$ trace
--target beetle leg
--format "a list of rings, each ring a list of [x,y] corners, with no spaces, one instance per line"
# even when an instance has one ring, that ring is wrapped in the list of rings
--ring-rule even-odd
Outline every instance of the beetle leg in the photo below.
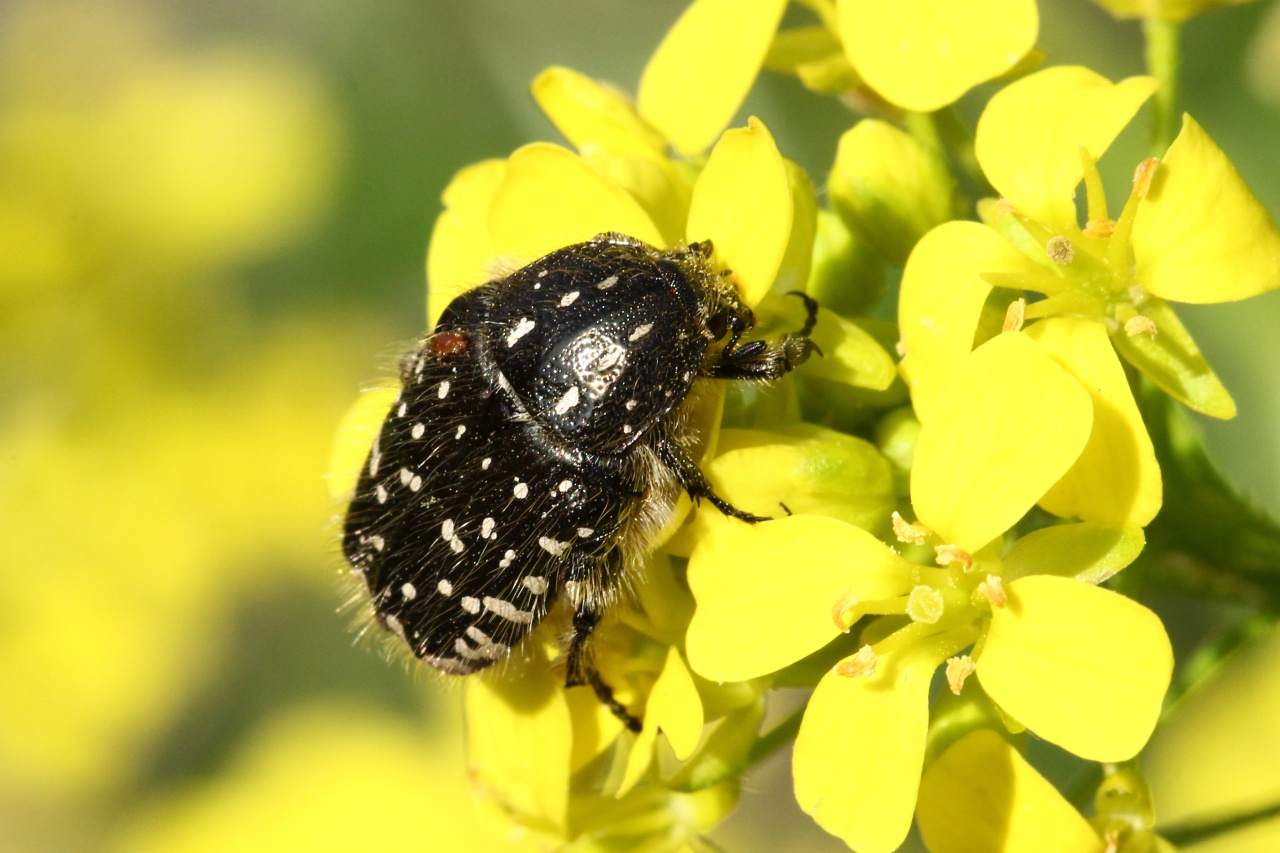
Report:
[[[736,335],[702,367],[701,376],[722,379],[740,379],[771,380],[779,378],[804,362],[818,347],[808,338],[817,320],[818,304],[804,293],[792,292],[804,301],[807,312],[805,323],[799,331],[784,335],[773,341],[755,341],[738,347]]]
[[[603,679],[590,659],[588,640],[602,617],[597,603],[591,600],[591,596],[586,596],[576,607],[573,618],[572,631],[566,656],[566,688],[585,685],[590,686],[598,699],[631,731],[638,732],[642,729],[641,721],[630,713],[624,705],[616,699],[611,688]],[[596,562],[588,558],[571,566],[566,574],[568,578],[586,582],[592,574],[590,563]],[[621,566],[614,566],[613,571],[619,571]]]
[[[759,516],[738,509],[715,493],[710,483],[695,461],[680,447],[669,439],[663,438],[656,443],[655,449],[661,461],[675,476],[677,480],[695,502],[705,498],[725,515],[750,523],[772,520],[766,516]]]

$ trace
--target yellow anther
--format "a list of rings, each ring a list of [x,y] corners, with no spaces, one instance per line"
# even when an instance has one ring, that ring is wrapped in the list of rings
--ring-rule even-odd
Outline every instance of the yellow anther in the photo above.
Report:
[[[973,565],[973,558],[968,552],[956,545],[949,544],[935,546],[936,561],[938,565],[944,567],[957,562],[962,564],[966,572],[971,570]]]
[[[1111,237],[1115,229],[1116,225],[1115,221],[1109,219],[1097,220],[1090,219],[1086,224],[1083,230],[1084,235],[1091,238],[1103,239]]]
[[[1002,608],[1006,606],[1008,599],[1000,577],[989,573],[983,582],[978,585],[978,591],[991,603],[993,607]]]
[[[948,685],[953,694],[957,695],[961,693],[965,681],[976,669],[976,663],[967,655],[960,655],[947,660],[945,674]]]
[[[864,645],[856,654],[843,660],[834,667],[834,671],[838,674],[845,677],[873,677],[876,671],[877,656],[873,648],[869,645]]]
[[[1016,206],[1010,201],[1004,198],[999,198],[992,207],[992,212],[997,219],[1005,215],[1015,214],[1017,210]]]
[[[1150,318],[1144,315],[1139,314],[1129,319],[1124,326],[1124,330],[1128,336],[1133,337],[1144,333],[1153,339],[1157,336],[1158,330],[1157,324]]]
[[[1021,330],[1025,321],[1027,304],[1025,298],[1018,298],[1008,305],[1002,328],[1003,332],[1017,331]]]
[[[858,615],[853,612],[859,602],[858,597],[850,592],[841,597],[832,607],[832,619],[838,629],[843,633],[847,633],[853,624],[857,621]]]
[[[1155,170],[1158,164],[1157,158],[1146,158],[1135,169],[1133,185],[1133,195],[1144,199],[1148,194]]]
[[[1070,240],[1064,236],[1058,235],[1049,239],[1046,244],[1046,254],[1055,264],[1064,266],[1072,263],[1075,256],[1075,249]]]
[[[897,539],[903,543],[920,545],[926,543],[931,532],[922,525],[907,522],[898,512],[894,511],[891,516],[893,530]]]

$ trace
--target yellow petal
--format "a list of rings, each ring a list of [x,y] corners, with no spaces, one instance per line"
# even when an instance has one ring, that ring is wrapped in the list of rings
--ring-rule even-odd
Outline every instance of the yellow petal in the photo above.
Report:
[[[626,191],[645,211],[660,231],[663,245],[673,245],[683,239],[692,193],[692,180],[681,166],[668,159],[617,153],[596,145],[588,145],[579,156],[594,170]]]
[[[658,728],[656,719],[645,718],[640,734],[636,734],[628,752],[624,773],[614,796],[621,798],[634,789],[642,780],[652,764],[654,747],[656,740]]]
[[[1097,160],[1157,87],[1155,79],[1137,76],[1114,84],[1087,68],[1063,65],[1038,72],[1016,82],[993,96],[978,123],[974,152],[993,187],[1027,215],[1051,228],[1064,229],[1076,226],[1074,191],[1084,174],[1079,149],[1082,145]]]
[[[811,697],[794,746],[793,773],[797,802],[824,829],[840,838],[859,853],[888,853],[898,848],[910,828],[923,759],[928,718],[928,690],[937,661],[919,652],[880,660],[874,677],[847,677],[831,672],[823,677]]]
[[[886,459],[868,442],[840,432],[815,428],[809,435],[750,433],[751,441],[724,452],[703,467],[719,495],[737,507],[762,515],[783,515],[782,504],[797,515],[816,514],[836,518],[871,532],[885,532],[896,501],[892,471]],[[733,430],[722,434],[722,448],[736,442],[745,431]],[[699,514],[695,523],[701,526],[714,515],[714,510]]]
[[[1035,274],[1035,265],[989,227],[971,222],[949,222],[928,233],[916,246],[904,268],[899,301],[899,318],[904,354],[901,366],[921,421],[929,420],[936,408],[933,399],[937,392],[952,385],[951,374],[973,347],[975,330],[991,288],[980,276],[987,273]]]
[[[1114,528],[1092,522],[1080,522],[1039,529],[1017,540],[1005,556],[1003,578],[1005,582],[1032,574],[1049,574],[1073,578],[1087,584],[1100,584],[1133,562],[1140,554],[1145,544],[1143,529],[1133,526]]]
[[[334,437],[327,477],[330,498],[336,502],[349,500],[359,478],[360,472],[368,458],[373,443],[390,409],[400,392],[400,383],[379,385],[363,391],[343,416]]]
[[[958,741],[927,769],[921,783],[917,813],[921,834],[931,853],[1069,853],[1102,853],[1105,845],[1081,814],[1007,742],[991,730],[976,730]]]
[[[1148,195],[1140,202],[1132,237],[1138,282],[1155,295],[1171,300],[1194,303],[1213,303],[1239,300],[1280,287],[1280,234],[1271,216],[1249,189],[1227,156],[1189,115],[1184,115],[1181,131],[1157,169]]]
[[[572,747],[571,718],[565,693],[544,656],[523,665],[503,667],[501,674],[491,670],[466,681],[467,756],[475,783],[490,790],[514,812],[556,826],[564,826],[568,801],[569,769]]]
[[[1091,399],[1081,385],[1021,332],[999,334],[965,358],[953,375],[951,385],[937,392],[936,418],[921,424],[911,476],[911,497],[918,519],[948,541],[973,554],[1010,527],[1074,464],[1089,437],[1093,419]]]
[[[646,719],[652,715],[656,724],[666,735],[677,758],[683,760],[692,755],[701,738],[704,721],[703,707],[691,674],[678,649],[673,646],[668,648],[667,658],[662,671],[652,688],[645,711]]]
[[[1128,525],[1146,526],[1155,516],[1163,503],[1162,480],[1155,452],[1122,367],[1111,344],[1105,327],[1099,322],[1076,318],[1050,318],[1030,326],[1026,333],[1079,381],[1093,399],[1094,424],[1088,443],[1073,467],[1039,502],[1043,508],[1062,517],[1076,517],[1117,527]]]
[[[840,633],[833,620],[832,607],[850,593],[863,602],[905,595],[913,585],[912,566],[867,532],[834,519],[810,515],[797,515],[755,525],[721,519],[698,542],[689,561],[688,580],[698,604],[686,638],[686,649],[691,666],[700,675],[714,681],[740,681],[773,672],[823,647]]]
[[[1157,615],[1120,594],[1065,578],[1037,574],[1007,584],[1008,606],[993,609],[991,622],[977,667],[977,675],[985,691],[1002,709],[1038,735],[1088,760],[1110,762],[1127,760],[1139,752],[1153,731],[1171,675],[1173,659],[1169,640]]]
[[[690,241],[712,239],[718,260],[731,270],[747,305],[754,305],[768,292],[777,274],[790,236],[792,221],[792,195],[786,167],[770,133],[763,123],[753,117],[746,128],[727,130],[716,145],[694,187],[686,234]]]
[[[843,218],[869,239],[879,252],[894,265],[903,266],[914,244],[931,228],[955,217],[955,182],[938,153],[887,122],[874,118],[859,122],[841,136],[828,186],[833,205]]]
[[[640,114],[667,136],[681,153],[691,155],[705,150],[732,119],[758,74],[786,6],[786,0],[695,0],[670,30],[646,66],[639,85],[638,100]]]
[[[494,249],[500,257],[522,266],[558,248],[590,239],[600,233],[610,231],[620,232],[654,245],[662,245],[661,234],[643,208],[619,186],[600,175],[569,150],[546,143],[533,143],[516,150],[507,161],[506,173],[489,209],[488,226]]]
[[[889,4],[878,0],[838,0],[839,30],[848,58],[865,82],[892,103],[915,111],[931,111],[952,103],[971,88],[1011,69],[1034,44],[1038,28],[1037,6],[1030,0],[969,0],[963,4],[945,0],[898,0]]]
[[[1218,418],[1227,419],[1234,417],[1237,410],[1233,399],[1201,353],[1195,341],[1169,304],[1159,298],[1148,298],[1141,306],[1141,313],[1153,322],[1158,330],[1154,338],[1144,334],[1128,335],[1122,326],[1112,333],[1112,343],[1122,356],[1175,399],[1203,414]]]
[[[490,236],[488,224],[488,210],[505,174],[506,161],[493,159],[480,162],[464,168],[455,175],[441,197],[445,207],[434,225],[427,253],[428,307],[428,325],[432,326],[451,300],[459,294],[492,278],[493,266],[497,254]]]
[[[580,150],[588,146],[599,146],[613,152],[656,158],[665,157],[666,140],[639,116],[629,98],[620,91],[569,68],[556,66],[546,69],[536,77],[531,87],[532,94],[538,105],[568,141]]]

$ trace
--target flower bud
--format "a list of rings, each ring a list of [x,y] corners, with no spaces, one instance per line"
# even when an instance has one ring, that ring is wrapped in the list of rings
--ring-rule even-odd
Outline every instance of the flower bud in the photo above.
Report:
[[[902,131],[881,120],[863,120],[841,137],[828,189],[836,209],[851,229],[861,232],[886,259],[899,266],[903,265],[913,246],[931,228],[953,218],[956,205],[954,181],[939,155]]]

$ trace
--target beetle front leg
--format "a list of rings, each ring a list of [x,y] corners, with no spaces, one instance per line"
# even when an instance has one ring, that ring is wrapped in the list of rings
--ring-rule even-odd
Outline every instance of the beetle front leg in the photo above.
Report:
[[[736,335],[702,367],[701,376],[722,379],[750,379],[766,381],[779,378],[806,361],[811,353],[819,350],[809,337],[816,323],[818,308],[817,302],[802,292],[792,292],[804,301],[807,313],[806,321],[799,331],[784,335],[773,341],[754,341],[738,347]]]
[[[772,519],[766,516],[759,516],[738,509],[715,493],[709,481],[693,459],[680,447],[669,439],[663,438],[656,443],[655,449],[661,461],[675,476],[677,480],[695,502],[705,498],[725,515],[750,523],[756,523]]]

